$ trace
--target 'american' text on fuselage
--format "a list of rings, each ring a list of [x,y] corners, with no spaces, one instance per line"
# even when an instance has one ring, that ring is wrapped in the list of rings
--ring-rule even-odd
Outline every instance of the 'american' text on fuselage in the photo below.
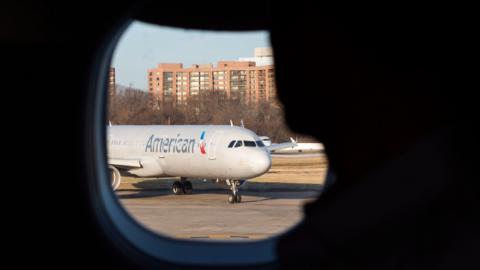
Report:
[[[194,153],[195,139],[191,138],[181,138],[179,133],[176,138],[161,138],[159,137],[155,138],[155,135],[151,135],[147,143],[145,148],[145,152],[161,152],[168,153],[172,152],[181,153]]]

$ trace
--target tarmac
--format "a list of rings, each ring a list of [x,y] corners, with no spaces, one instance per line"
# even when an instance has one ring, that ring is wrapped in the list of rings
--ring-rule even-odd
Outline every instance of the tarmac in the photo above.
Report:
[[[242,191],[242,203],[232,204],[227,203],[227,192],[208,190],[195,191],[191,194],[185,195],[173,195],[170,191],[152,190],[139,190],[135,191],[118,191],[117,195],[125,209],[141,224],[148,229],[168,237],[210,240],[220,239],[225,240],[251,240],[262,239],[283,233],[300,222],[303,217],[302,206],[307,202],[314,200],[318,196],[318,191]]]
[[[316,199],[321,193],[327,174],[327,165],[326,158],[320,155],[287,155],[289,156],[272,157],[272,167],[268,173],[255,179],[251,179],[241,186],[242,203],[230,204],[226,201],[229,193],[226,184],[198,179],[189,179],[193,186],[193,193],[185,195],[173,195],[171,191],[171,184],[178,179],[174,178],[144,179],[123,177],[121,187],[116,193],[122,205],[132,216],[136,220],[147,229],[168,237],[204,240],[217,240],[244,241],[262,239],[283,233],[292,228],[303,219],[303,205]]]

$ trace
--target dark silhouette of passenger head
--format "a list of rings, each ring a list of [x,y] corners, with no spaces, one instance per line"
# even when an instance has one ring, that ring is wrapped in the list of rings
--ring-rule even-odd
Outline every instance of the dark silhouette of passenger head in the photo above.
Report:
[[[297,2],[273,12],[272,35],[278,86],[278,94],[284,106],[288,125],[295,131],[312,135],[325,144],[331,168],[337,175],[337,182],[315,202],[305,205],[305,221],[281,240],[278,249],[283,267],[298,267],[303,263],[323,269],[400,269],[451,268],[475,263],[474,249],[479,247],[478,234],[474,228],[478,226],[479,184],[475,177],[474,153],[478,150],[475,141],[475,103],[471,60],[475,51],[473,15],[450,6],[435,5],[385,4],[370,6],[363,4],[335,7],[324,4],[314,7],[307,3]]]
[[[362,2],[361,6],[336,7],[324,6],[314,7],[298,4],[293,7],[281,9],[274,14],[272,38],[275,53],[279,96],[285,107],[288,124],[297,131],[314,135],[325,144],[333,167],[339,174],[356,175],[397,154],[423,136],[435,129],[450,124],[457,117],[458,97],[466,98],[467,89],[463,88],[464,78],[459,77],[469,56],[468,51],[473,34],[466,18],[446,16],[449,7],[389,6],[365,6]]]

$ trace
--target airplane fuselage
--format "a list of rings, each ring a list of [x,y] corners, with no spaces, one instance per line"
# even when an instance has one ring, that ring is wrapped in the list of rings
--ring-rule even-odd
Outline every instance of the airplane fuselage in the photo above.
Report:
[[[122,167],[122,163],[138,162],[139,166],[133,167],[125,166],[125,170],[134,175],[142,177],[160,177],[169,176],[189,178],[235,180],[252,178],[264,174],[271,168],[271,158],[269,153],[262,143],[258,143],[260,139],[255,133],[245,128],[234,126],[204,125],[151,125],[147,126],[109,126],[107,139],[109,163],[118,163],[116,167]],[[237,142],[241,142],[241,146],[237,146]]]

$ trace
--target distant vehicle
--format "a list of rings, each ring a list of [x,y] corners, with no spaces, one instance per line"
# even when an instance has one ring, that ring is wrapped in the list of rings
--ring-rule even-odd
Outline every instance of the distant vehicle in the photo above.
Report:
[[[188,194],[192,189],[192,185],[188,178],[205,179],[225,182],[230,188],[231,192],[228,197],[228,203],[241,203],[241,196],[238,189],[246,180],[259,176],[267,172],[271,166],[270,150],[278,151],[281,147],[290,147],[296,145],[294,141],[283,144],[265,146],[261,139],[253,132],[243,127],[223,125],[148,125],[144,126],[109,126],[107,139],[108,151],[108,160],[111,177],[111,183],[114,190],[120,186],[121,180],[121,172],[139,177],[180,177],[180,181],[175,181],[172,186],[173,194]]]

